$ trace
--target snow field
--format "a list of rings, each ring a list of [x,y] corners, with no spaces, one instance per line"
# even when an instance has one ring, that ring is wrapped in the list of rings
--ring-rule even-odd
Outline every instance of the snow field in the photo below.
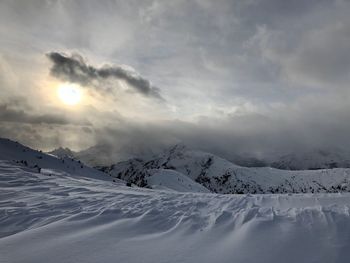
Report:
[[[349,213],[350,195],[346,193],[338,194],[248,195],[223,195],[199,193],[183,193],[126,187],[124,184],[98,180],[93,178],[73,177],[65,173],[56,172],[55,176],[33,172],[24,167],[7,162],[0,161],[0,262],[190,262],[347,262],[350,255],[350,222]]]

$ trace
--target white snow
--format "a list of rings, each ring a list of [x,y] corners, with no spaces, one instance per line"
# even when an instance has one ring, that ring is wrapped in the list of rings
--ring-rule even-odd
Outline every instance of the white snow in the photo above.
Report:
[[[27,168],[4,161],[0,161],[0,262],[12,263],[63,262],[143,262],[147,263],[160,262],[245,262],[348,262],[350,254],[350,218],[349,214],[350,194],[247,195],[225,195],[194,193],[182,193],[127,187],[123,184],[82,177],[72,177],[65,173],[50,176],[34,172]]]
[[[195,182],[188,177],[180,173],[173,170],[161,169],[150,169],[151,176],[147,178],[147,183],[154,189],[161,189],[172,190],[180,192],[196,192],[209,193],[209,190],[203,186]]]
[[[94,178],[104,180],[113,181],[108,175],[97,170],[89,167],[85,165],[79,161],[68,157],[60,158],[38,151],[34,150],[19,143],[6,139],[0,138],[0,160],[8,160],[14,162],[18,162],[34,171],[38,171],[37,167],[41,167],[41,172],[51,174],[55,174],[55,171],[64,172],[73,176],[82,176],[88,178]]]
[[[289,263],[296,262],[348,262],[350,255],[350,193],[316,194],[302,194],[226,195],[203,193],[206,189],[186,176],[176,171],[167,169],[149,169],[148,183],[159,190],[126,186],[124,181],[114,179],[89,167],[81,167],[79,162],[68,158],[64,161],[28,148],[8,140],[0,139],[0,263],[32,263],[43,262],[58,263],[73,262],[100,263],[115,262],[142,263],[165,262],[201,263],[218,262],[222,263],[277,262]],[[267,170],[268,176],[278,176],[278,170],[272,169],[273,173]],[[227,169],[225,160],[213,160]],[[36,164],[43,168],[40,172],[32,166]],[[262,178],[275,180],[263,175]],[[310,176],[300,174],[300,178]]]
[[[107,175],[107,174],[93,168],[86,166],[78,160],[74,159],[69,156],[69,150],[61,148],[57,149],[50,154],[43,153],[22,145],[16,142],[6,139],[0,138],[0,160],[8,160],[26,167],[32,171],[37,172],[39,171],[44,174],[53,175],[59,174],[63,172],[73,177],[81,176],[85,178],[93,178],[103,180],[120,182],[120,180]],[[175,171],[162,169],[155,170],[150,170],[151,177],[147,179],[151,187],[155,189],[161,189],[172,190],[182,192],[209,192],[206,188],[187,177]]]

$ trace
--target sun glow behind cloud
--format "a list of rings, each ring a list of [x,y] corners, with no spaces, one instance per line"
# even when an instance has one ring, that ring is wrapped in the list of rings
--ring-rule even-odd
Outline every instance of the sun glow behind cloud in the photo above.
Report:
[[[82,94],[81,96],[81,91],[78,85],[74,84],[68,84],[67,83],[59,85],[57,92],[58,96],[64,104],[71,105],[77,105],[81,100]]]
[[[274,151],[297,148],[324,146],[326,141],[333,146],[349,144],[349,73],[349,20],[350,1],[286,1],[270,0],[248,1],[240,0],[234,1],[224,0],[214,4],[209,1],[161,1],[156,5],[151,1],[115,1],[104,3],[89,1],[47,1],[37,5],[35,0],[21,1],[0,1],[0,22],[7,27],[0,31],[0,52],[0,136],[9,134],[15,139],[36,147],[53,147],[64,146],[86,148],[106,137],[101,131],[114,129],[110,136],[113,143],[118,145],[123,140],[135,146],[135,138],[141,140],[140,145],[149,141],[145,135],[164,136],[163,141],[169,142],[174,138],[191,143],[196,149],[208,144],[206,151],[221,154],[236,151]],[[81,99],[70,99],[69,95],[59,96],[60,85],[77,83]],[[42,114],[62,115],[67,124],[52,124],[53,120],[42,122]],[[88,119],[90,134],[77,123],[77,119]],[[75,132],[90,136],[88,141],[85,136],[77,136],[77,140],[70,139]],[[151,121],[159,124],[154,129]],[[130,122],[137,123],[124,128]]]

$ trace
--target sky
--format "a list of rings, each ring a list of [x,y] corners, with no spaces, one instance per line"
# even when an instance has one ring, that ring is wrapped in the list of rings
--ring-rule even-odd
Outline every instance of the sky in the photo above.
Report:
[[[350,146],[350,88],[350,0],[292,0],[288,1],[274,0],[184,0],[162,1],[153,0],[135,1],[103,0],[99,1],[81,0],[1,0],[0,5],[0,137],[8,137],[38,149],[49,150],[63,145],[77,151],[95,145],[107,145],[117,150],[126,149],[137,151],[141,149],[153,149],[178,143],[183,143],[193,148],[209,151],[228,158],[234,153],[262,156],[276,152],[295,152],[313,149]],[[79,93],[80,100],[73,105],[59,95],[63,88]]]

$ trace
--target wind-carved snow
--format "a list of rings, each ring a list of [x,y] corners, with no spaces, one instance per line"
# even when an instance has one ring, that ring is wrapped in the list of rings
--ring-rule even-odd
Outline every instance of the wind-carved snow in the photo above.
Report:
[[[111,171],[117,176],[120,171],[128,171],[128,177],[155,189],[127,187],[125,182],[105,174],[68,157],[59,159],[28,148],[8,140],[0,139],[0,262],[12,263],[63,262],[151,262],[204,262],[233,262],[237,263],[256,262],[348,262],[350,255],[350,217],[349,213],[350,193],[306,194],[223,195],[207,193],[203,185],[195,182],[199,173],[204,182],[209,179],[217,181],[214,176],[231,171],[236,178],[264,186],[279,183],[279,170],[267,168],[257,170],[240,167],[210,154],[176,149],[168,155],[147,161],[135,160],[114,166]],[[294,188],[310,182],[310,178],[330,189],[336,183],[343,181],[342,189],[347,189],[348,170],[321,170],[321,174],[311,171],[301,171],[298,178],[293,171],[290,175],[296,177]],[[212,187],[222,186],[214,183]],[[227,177],[220,176],[219,181]]]
[[[349,214],[350,194],[240,195],[225,195],[198,193],[184,193],[127,187],[121,182],[112,182],[79,176],[73,177],[64,172],[49,176],[49,170],[43,173],[37,173],[28,168],[5,161],[0,161],[0,262],[36,262],[159,262],[328,262],[347,262],[350,255],[350,218]]]

